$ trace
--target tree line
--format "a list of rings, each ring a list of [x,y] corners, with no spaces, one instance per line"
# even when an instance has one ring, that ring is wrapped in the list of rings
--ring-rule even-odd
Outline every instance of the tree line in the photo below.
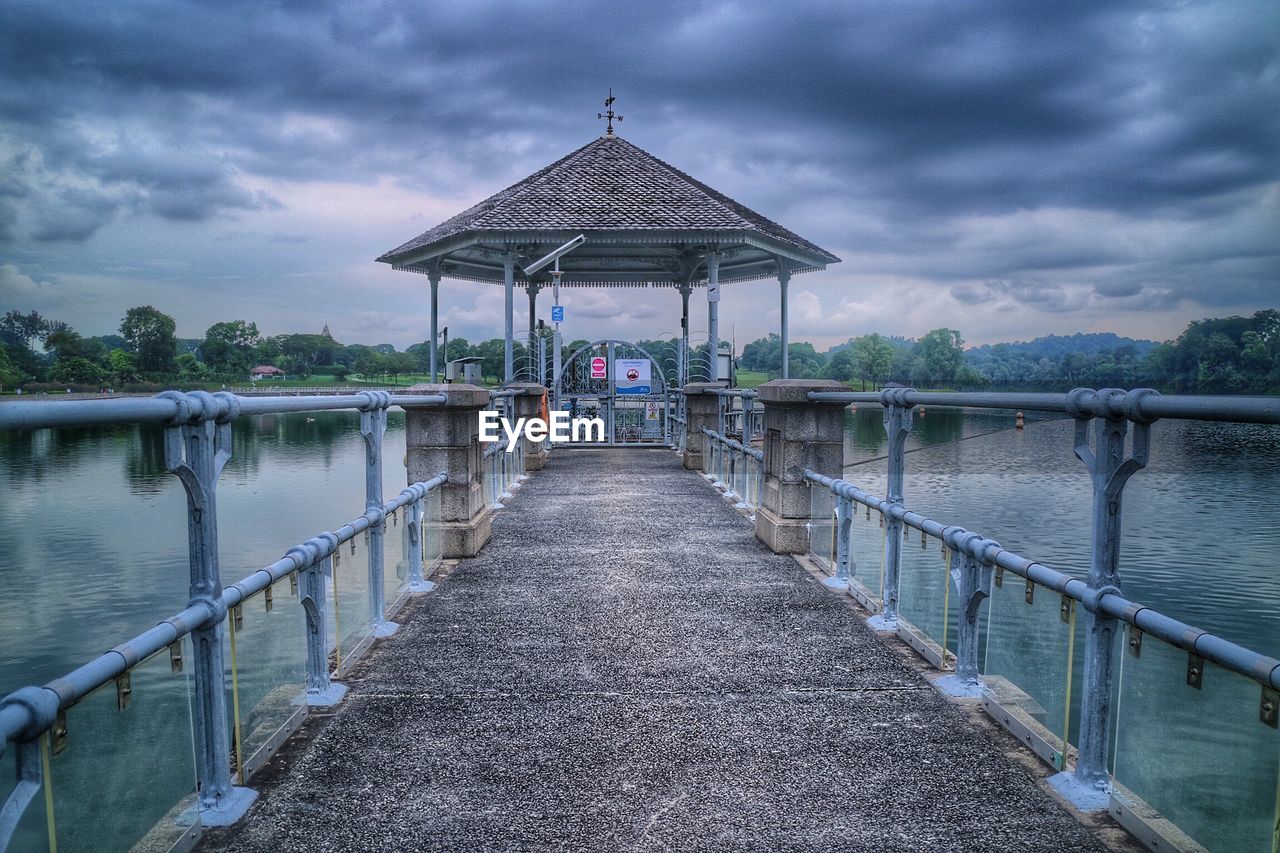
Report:
[[[793,378],[830,378],[872,390],[892,382],[919,388],[987,389],[1061,391],[1076,387],[1153,387],[1166,392],[1221,394],[1280,394],[1280,310],[1266,309],[1249,316],[1194,320],[1177,338],[1161,343],[1127,338],[1108,333],[1043,336],[1032,341],[994,344],[966,349],[958,329],[938,328],[917,339],[871,334],[851,339],[821,354],[808,342],[793,342],[790,347],[789,372]],[[779,375],[781,368],[781,340],[773,334],[744,345],[739,367]]]
[[[872,390],[892,382],[921,388],[1063,390],[1075,387],[1153,387],[1170,392],[1280,394],[1280,310],[1265,309],[1250,316],[1195,320],[1174,340],[1159,343],[1103,334],[1052,335],[1029,341],[966,348],[959,330],[940,327],[917,339],[871,334],[853,338],[822,353],[804,340],[790,343],[790,376],[798,378],[830,378]],[[429,343],[417,343],[400,352],[392,344],[341,344],[326,328],[315,334],[261,335],[254,321],[234,320],[216,322],[198,339],[177,338],[175,320],[151,305],[128,309],[116,334],[84,338],[66,323],[13,309],[0,318],[0,387],[46,384],[126,388],[136,384],[184,383],[193,385],[246,380],[254,366],[272,365],[296,380],[316,376],[343,382],[350,376],[393,382],[425,374],[429,368]],[[447,358],[477,357],[485,377],[497,380],[503,375],[504,343],[500,337],[473,344],[457,336],[449,340]],[[781,339],[774,333],[744,345],[738,367],[775,376],[781,373]],[[636,341],[674,377],[677,343],[670,339]],[[533,354],[517,341],[516,364],[528,364]],[[564,344],[564,358],[589,342],[584,339]],[[695,364],[708,361],[704,344],[692,357]]]

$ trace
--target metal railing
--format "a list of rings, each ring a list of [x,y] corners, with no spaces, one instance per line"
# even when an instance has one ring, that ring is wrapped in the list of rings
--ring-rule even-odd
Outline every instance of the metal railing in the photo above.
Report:
[[[1161,648],[1185,654],[1184,684],[1191,690],[1235,690],[1250,682],[1255,692],[1254,720],[1232,736],[1242,741],[1241,755],[1258,754],[1275,787],[1280,743],[1275,731],[1280,703],[1280,662],[1187,624],[1123,596],[1119,566],[1122,494],[1126,482],[1148,464],[1151,425],[1158,417],[1280,425],[1280,399],[1162,396],[1152,390],[1081,389],[1065,394],[978,394],[932,393],[896,388],[879,393],[811,392],[813,402],[880,403],[888,442],[888,484],[885,498],[870,495],[849,482],[805,470],[812,491],[811,550],[834,571],[827,585],[847,589],[874,613],[873,627],[895,631],[939,668],[955,670],[939,684],[956,695],[983,696],[989,710],[1062,772],[1051,781],[1078,805],[1088,808],[1110,807],[1113,814],[1150,843],[1167,845],[1178,836],[1176,807],[1156,805],[1165,817],[1133,818],[1145,798],[1161,800],[1160,767],[1144,767],[1139,791],[1123,787],[1111,770],[1136,760],[1116,735],[1117,704],[1127,693],[1126,686],[1151,678],[1152,663],[1142,672],[1141,658],[1168,658]],[[1089,576],[1078,578],[1008,550],[986,536],[914,513],[904,503],[905,445],[916,406],[1060,412],[1074,418],[1074,450],[1093,481]],[[1033,642],[1056,637],[1058,660],[1038,663],[1064,669],[1052,697],[1061,707],[1046,709],[995,670],[992,650],[1006,649],[1013,657],[1037,653]],[[901,595],[928,593],[921,580],[936,571],[903,556],[912,530],[919,531],[923,555],[930,540],[938,543],[943,555],[937,582],[930,579],[933,608],[941,586],[941,612],[930,615],[928,628],[907,623],[900,615]],[[1006,571],[1021,578],[1025,615],[1013,615]],[[857,534],[859,506],[879,517],[877,535]],[[1043,726],[1012,709],[1027,704],[1038,707]],[[1271,827],[1259,824],[1274,849],[1280,842],[1280,822]],[[1083,634],[1083,674],[1076,673],[1076,633]],[[1073,772],[1068,773],[1072,731],[1078,731]],[[1145,712],[1154,717],[1166,710],[1160,702]],[[987,650],[985,670],[979,658],[980,645]],[[1126,666],[1138,675],[1118,677]],[[1005,622],[991,613],[999,604]],[[915,589],[903,589],[908,576]]]
[[[701,433],[707,438],[707,453],[704,457],[707,461],[705,476],[723,493],[725,498],[734,501],[736,508],[750,511],[752,518],[758,508],[764,480],[764,450],[751,447],[717,432],[704,428]]]
[[[346,690],[330,674],[343,674],[374,637],[390,634],[397,626],[387,621],[384,540],[388,523],[401,528],[401,560],[396,567],[398,593],[429,591],[423,561],[440,559],[440,539],[429,535],[440,519],[439,487],[448,480],[443,474],[407,487],[391,500],[383,500],[382,451],[388,408],[393,405],[432,406],[446,401],[441,395],[391,395],[377,390],[344,396],[243,398],[229,393],[167,392],[152,398],[13,402],[0,406],[0,431],[109,424],[162,423],[166,468],[180,479],[187,495],[190,597],[185,609],[78,668],[44,685],[23,687],[0,700],[0,758],[12,743],[16,781],[0,812],[0,850],[7,849],[19,831],[44,837],[55,850],[60,829],[54,813],[52,757],[62,751],[75,728],[67,723],[81,703],[93,702],[113,685],[116,707],[122,712],[133,703],[135,672],[142,683],[153,684],[160,658],[174,674],[191,664],[191,687],[178,717],[187,718],[194,760],[187,795],[195,791],[194,803],[175,803],[162,827],[138,827],[140,833],[171,833],[173,843],[193,842],[201,826],[224,825],[238,819],[255,795],[243,785],[303,719],[309,707],[332,705]],[[218,544],[217,479],[232,455],[232,423],[245,415],[342,410],[358,409],[365,448],[365,512],[353,521],[290,548],[284,557],[227,587],[222,584]],[[361,533],[368,565],[365,613],[344,611],[338,600],[342,545],[353,559]],[[33,827],[23,817],[43,792],[44,827]],[[163,756],[168,763],[181,764],[181,754]],[[246,639],[261,653],[245,655]],[[344,635],[342,618],[355,622]]]

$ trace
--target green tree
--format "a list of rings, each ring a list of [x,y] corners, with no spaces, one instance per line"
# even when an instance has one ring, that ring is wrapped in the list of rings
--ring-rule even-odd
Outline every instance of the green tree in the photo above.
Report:
[[[179,378],[185,381],[198,381],[207,377],[209,371],[206,365],[200,362],[194,353],[186,352],[178,355],[175,360]]]
[[[42,341],[50,330],[50,323],[36,311],[23,314],[16,310],[10,310],[0,320],[0,342],[12,349],[21,348],[31,349],[33,341]]]
[[[255,349],[261,340],[255,323],[247,323],[242,320],[216,323],[208,329],[200,348],[205,363],[214,373],[233,374],[247,373],[255,364]]]
[[[915,381],[929,384],[946,386],[953,384],[964,361],[963,339],[957,330],[941,328],[931,331],[921,338],[914,350],[916,370]]]
[[[59,358],[50,371],[50,377],[53,381],[61,383],[97,385],[105,379],[105,371],[98,365],[80,356],[68,356]]]
[[[0,343],[0,390],[13,387],[20,383],[22,379],[22,374],[12,362],[9,356],[7,347],[4,343]]]
[[[108,371],[111,379],[115,382],[121,384],[136,381],[138,377],[134,356],[122,349],[112,349],[108,356]]]
[[[870,382],[874,388],[876,384],[883,384],[888,381],[894,358],[894,348],[876,332],[856,339],[852,345],[854,371],[865,387],[866,383]]]
[[[138,369],[143,373],[164,374],[174,372],[177,347],[175,335],[176,324],[173,318],[148,305],[129,309],[120,327],[120,332],[129,343],[136,355]]]

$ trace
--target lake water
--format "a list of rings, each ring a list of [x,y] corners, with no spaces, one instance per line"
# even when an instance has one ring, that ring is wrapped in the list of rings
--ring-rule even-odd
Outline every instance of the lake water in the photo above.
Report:
[[[165,471],[160,429],[121,427],[0,434],[0,693],[49,680],[181,609],[188,596],[185,497],[176,479]],[[1280,501],[1280,428],[1163,422],[1154,425],[1150,465],[1131,480],[1125,494],[1122,572],[1127,597],[1262,652],[1280,657]],[[1279,749],[1274,731],[1257,722],[1257,686],[1211,667],[1201,692],[1184,687],[1186,655],[1167,653],[1149,638],[1140,658],[1125,657],[1117,726],[1117,777],[1198,836],[1224,820],[1252,840],[1273,816]],[[1061,571],[1085,574],[1089,557],[1089,478],[1072,453],[1071,421],[1034,418],[1024,431],[1013,431],[1009,414],[932,410],[918,419],[908,447],[907,505],[940,521],[966,526]],[[290,545],[358,516],[363,510],[363,446],[356,413],[250,417],[236,425],[234,454],[219,485],[219,527],[224,582],[231,582],[280,557]],[[1025,606],[1021,584],[1006,581],[986,607],[995,628],[982,648],[985,667],[1022,687],[1044,707],[1047,728],[1063,727],[1067,640],[1054,599],[1044,594]],[[78,725],[73,708],[68,751],[53,761],[71,763],[93,738],[136,739],[181,742],[183,681],[166,681],[170,705],[148,722],[145,685],[170,671],[167,656],[134,675],[135,706],[117,713],[114,690]],[[904,547],[903,613],[932,632],[940,630],[944,575],[936,550]],[[845,477],[872,493],[883,494],[885,440],[878,407],[847,416]],[[75,832],[72,817],[100,829],[121,810],[105,801],[101,812],[76,806],[69,793],[57,812],[62,849],[102,849],[102,834]],[[169,773],[173,791],[190,784],[190,758],[150,768],[130,766],[121,795],[145,800],[149,775]],[[393,411],[386,440],[385,485],[390,496],[403,484],[404,416]],[[876,522],[860,518],[854,538],[860,571],[874,578],[880,545]],[[62,772],[72,794],[119,772],[108,763]],[[1208,787],[1221,794],[1204,797],[1207,748],[1237,764]],[[12,788],[12,750],[0,762],[0,799]],[[142,720],[131,730],[115,731],[116,717]],[[1225,742],[1206,731],[1205,714],[1225,715],[1212,728]]]

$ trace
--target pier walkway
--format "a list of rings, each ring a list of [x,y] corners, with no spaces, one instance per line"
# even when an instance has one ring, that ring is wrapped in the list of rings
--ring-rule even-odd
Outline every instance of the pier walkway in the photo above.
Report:
[[[347,680],[352,691],[335,713],[308,721],[309,738],[290,746],[265,773],[259,801],[241,825],[207,832],[202,849],[255,850],[531,849],[636,849],[1104,850],[1101,844],[1006,754],[1012,739],[983,730],[937,693],[889,642],[876,637],[847,602],[818,584],[793,558],[771,553],[730,505],[668,450],[575,450],[556,453],[494,519],[493,537],[478,557],[460,562],[432,593],[414,600],[397,635],[381,643]]]

